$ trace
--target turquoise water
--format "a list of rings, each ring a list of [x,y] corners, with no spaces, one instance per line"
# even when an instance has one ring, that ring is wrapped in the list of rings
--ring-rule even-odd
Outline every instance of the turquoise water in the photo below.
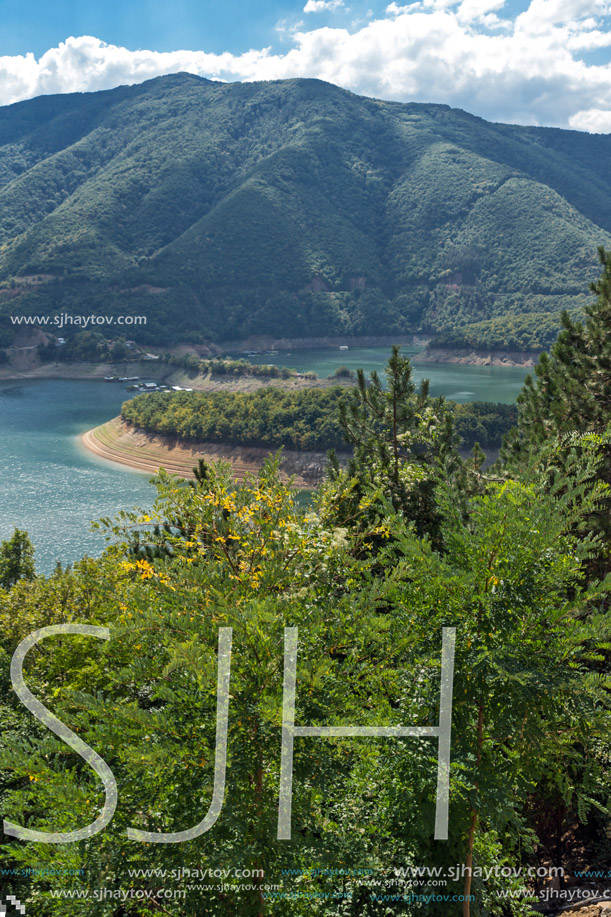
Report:
[[[90,521],[136,505],[149,507],[156,495],[147,475],[97,458],[80,445],[80,434],[118,414],[122,403],[128,396],[123,385],[113,385],[95,381],[39,380],[41,381],[0,381],[0,540],[10,537],[15,526],[27,530],[36,548],[36,560],[38,572],[49,573],[58,559],[67,564],[87,554],[97,556],[105,546],[103,537],[90,529]],[[519,391],[526,371],[516,368],[468,366],[414,363],[415,378],[430,377],[432,394],[443,394],[458,401],[485,400],[512,402]],[[328,349],[303,351],[251,359],[261,362],[275,361],[302,371],[313,370],[324,378],[340,365],[370,370],[383,368],[388,356],[388,348],[356,348],[345,351]]]
[[[64,563],[74,561],[87,554],[97,557],[105,547],[104,537],[90,530],[91,520],[116,513],[118,509],[129,508],[135,504],[150,506],[155,495],[148,476],[99,459],[80,445],[80,434],[118,414],[122,403],[127,397],[124,386],[93,382],[46,380],[0,383],[0,540],[10,537],[15,526],[27,530],[36,548],[36,564],[38,572],[49,573],[58,559]]]
[[[438,364],[418,362],[418,356],[423,349],[403,347],[401,352],[413,360],[414,379],[417,383],[423,378],[429,378],[433,396],[443,395],[460,403],[476,400],[512,403],[516,399],[528,370],[521,367],[478,366],[455,364]],[[322,378],[330,376],[338,367],[345,366],[351,369],[363,368],[367,373],[376,370],[382,374],[390,353],[390,347],[349,348],[346,352],[336,347],[298,350],[291,352],[281,351],[273,355],[260,355],[246,357],[251,362],[260,364],[273,363],[303,372],[312,371]]]

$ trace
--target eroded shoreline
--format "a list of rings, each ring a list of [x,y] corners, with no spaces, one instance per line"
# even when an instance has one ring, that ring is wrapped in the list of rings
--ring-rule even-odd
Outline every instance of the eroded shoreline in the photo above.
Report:
[[[493,350],[479,351],[467,348],[457,349],[432,348],[418,355],[414,362],[422,362],[440,364],[454,364],[488,366],[523,367],[534,368],[540,356],[540,352],[522,351],[509,351]]]
[[[239,483],[248,475],[256,474],[271,451],[262,447],[248,447],[206,442],[202,443],[188,443],[173,437],[150,433],[133,427],[117,417],[83,434],[81,438],[82,445],[100,458],[153,475],[162,467],[169,473],[190,479],[194,478],[193,470],[197,465],[200,458],[209,463],[223,459],[232,465],[234,479]],[[302,489],[312,489],[321,480],[327,460],[326,454],[317,452],[299,452],[285,449],[282,453],[279,470],[286,479],[292,478],[295,486]]]

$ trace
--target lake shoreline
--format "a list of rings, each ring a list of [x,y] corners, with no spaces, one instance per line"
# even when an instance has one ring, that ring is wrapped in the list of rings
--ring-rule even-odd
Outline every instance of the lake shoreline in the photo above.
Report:
[[[367,347],[418,346],[424,348],[410,357],[413,363],[486,365],[516,367],[534,367],[539,357],[539,352],[464,348],[458,349],[431,346],[429,339],[415,335],[392,336],[285,338],[274,338],[270,336],[254,336],[242,342],[228,341],[213,346],[217,355],[232,353],[244,356],[247,350],[262,352],[272,350],[278,351],[275,363],[282,366],[282,351],[324,348],[339,350],[340,346],[351,348]],[[65,363],[61,362],[45,363],[36,361],[34,352],[17,356],[10,364],[0,365],[0,381],[51,380],[100,380],[109,375],[127,376],[134,375],[162,377],[163,381],[179,384],[189,378],[184,371],[161,360],[145,359],[116,362],[90,363],[85,362]],[[261,380],[246,376],[239,381],[250,389],[265,384],[282,384],[283,379]],[[214,355],[207,346],[195,345],[180,350],[196,354],[204,360]],[[293,377],[290,382],[302,385],[328,385],[326,377],[310,381]],[[187,384],[195,387],[211,379],[200,376]],[[34,351],[28,346],[23,351]]]
[[[260,352],[275,350],[279,352],[317,348],[339,349],[342,345],[349,348],[392,346],[423,347],[421,351],[411,357],[413,363],[421,362],[445,364],[450,363],[486,366],[491,365],[498,366],[533,367],[539,359],[540,351],[529,351],[463,348],[437,347],[430,336],[415,334],[407,335],[387,335],[354,337],[349,335],[294,338],[278,338],[268,335],[254,335],[243,341],[231,341],[219,342],[218,346],[223,354],[229,353],[245,355],[248,350]]]
[[[540,352],[493,350],[480,351],[468,348],[461,349],[439,348],[429,348],[413,360],[418,363],[450,364],[448,363],[467,365],[490,366],[523,367],[534,368],[540,356]]]
[[[356,348],[365,347],[419,346],[427,346],[430,340],[430,335],[408,334],[372,335],[357,336],[348,334],[342,335],[302,337],[278,337],[271,335],[252,335],[243,340],[231,339],[219,342],[212,346],[222,354],[245,354],[249,351],[263,352],[272,350],[287,351],[324,348],[337,349],[343,346]]]
[[[249,375],[213,377],[210,373],[192,376],[182,368],[152,361],[133,361],[128,363],[74,364],[42,364],[30,370],[18,371],[0,368],[0,382],[53,381],[86,381],[103,382],[106,376],[138,376],[142,379],[154,379],[169,385],[178,385],[200,391],[223,391],[252,392],[271,385],[285,389],[326,388],[331,386],[352,384],[349,380],[329,378],[308,379],[302,374],[291,375],[286,378]],[[130,395],[126,392],[126,400]]]
[[[221,460],[229,462],[233,468],[234,479],[240,483],[247,475],[256,475],[266,458],[275,451],[264,447],[244,446],[207,442],[197,443],[185,442],[177,437],[151,433],[132,426],[119,417],[117,417],[81,435],[81,445],[100,458],[153,475],[162,467],[169,473],[190,479],[195,477],[193,470],[197,465],[200,458],[209,463]],[[285,479],[294,478],[294,485],[300,489],[313,489],[322,479],[327,460],[326,454],[321,452],[300,452],[284,449],[280,460],[280,470]]]

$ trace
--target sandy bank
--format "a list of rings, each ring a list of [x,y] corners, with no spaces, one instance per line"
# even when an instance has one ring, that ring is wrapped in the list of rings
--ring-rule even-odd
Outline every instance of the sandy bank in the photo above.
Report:
[[[231,462],[236,482],[242,481],[246,475],[256,473],[269,453],[266,448],[234,446],[212,443],[186,443],[173,437],[150,433],[136,429],[118,417],[84,434],[81,440],[84,446],[99,457],[154,475],[162,466],[167,472],[193,479],[193,469],[201,458],[208,462],[222,460]],[[326,454],[315,452],[296,452],[284,450],[280,468],[286,477],[294,477],[294,482],[297,487],[308,489],[314,487],[321,479],[326,463]]]

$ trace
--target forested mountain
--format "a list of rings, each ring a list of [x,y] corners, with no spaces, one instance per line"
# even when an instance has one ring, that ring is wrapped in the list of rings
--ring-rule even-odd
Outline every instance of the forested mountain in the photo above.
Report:
[[[447,341],[484,340],[491,328],[496,343],[525,348],[548,344],[556,333],[560,309],[579,310],[588,299],[587,283],[596,273],[596,247],[611,240],[610,135],[494,124],[444,105],[392,103],[360,97],[318,80],[223,84],[182,73],[104,92],[41,97],[0,109],[0,309],[9,332],[8,314],[98,313],[147,315],[149,324],[128,334],[144,342],[243,338],[254,333],[296,335],[441,331]],[[507,340],[499,341],[499,318],[509,318]]]

